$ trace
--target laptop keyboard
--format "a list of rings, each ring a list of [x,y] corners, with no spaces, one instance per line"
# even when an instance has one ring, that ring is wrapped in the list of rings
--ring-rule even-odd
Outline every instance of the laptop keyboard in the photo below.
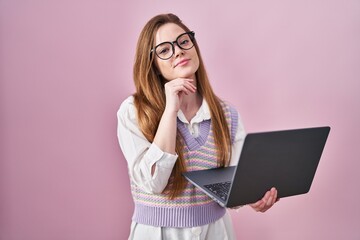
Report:
[[[205,185],[203,186],[205,187],[219,197],[223,200],[226,201],[230,187],[231,182],[229,180],[228,182],[224,182],[211,184]]]

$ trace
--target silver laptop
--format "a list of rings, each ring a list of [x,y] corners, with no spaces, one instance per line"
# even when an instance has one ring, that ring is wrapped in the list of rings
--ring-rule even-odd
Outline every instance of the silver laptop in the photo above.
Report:
[[[302,194],[309,192],[315,173],[323,151],[330,130],[330,126],[320,127],[277,131],[247,134],[237,166],[204,170],[188,172],[183,173],[187,180],[199,188],[224,207],[234,207],[256,202],[262,198],[266,192],[273,186],[277,189],[279,198]]]

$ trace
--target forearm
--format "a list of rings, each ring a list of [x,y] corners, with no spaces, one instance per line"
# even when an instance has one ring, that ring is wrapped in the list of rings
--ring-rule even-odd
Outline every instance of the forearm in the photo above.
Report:
[[[176,142],[177,120],[177,112],[172,110],[165,109],[165,110],[160,121],[156,134],[153,142],[163,151],[172,154],[176,154],[175,150]]]
[[[133,102],[133,98],[127,98],[122,104],[117,114],[118,122],[117,134],[120,146],[124,156],[128,164],[129,172],[132,183],[140,187],[147,192],[154,193],[161,193],[166,186],[173,167],[177,158],[177,154],[170,154],[161,150],[156,144],[148,141],[142,133],[138,125],[138,122],[136,118],[136,111]],[[152,171],[154,169],[156,164],[156,171]]]

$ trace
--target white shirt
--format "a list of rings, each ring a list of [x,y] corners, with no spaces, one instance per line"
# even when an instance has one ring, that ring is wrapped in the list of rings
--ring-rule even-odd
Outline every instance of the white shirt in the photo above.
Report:
[[[148,141],[142,133],[137,123],[136,110],[133,97],[131,96],[123,101],[117,113],[118,125],[117,134],[120,146],[128,165],[129,175],[133,182],[147,192],[152,193],[161,193],[166,186],[177,158],[177,155],[164,152],[155,144]],[[193,136],[197,137],[199,133],[199,123],[203,121],[211,118],[209,107],[204,99],[202,104],[195,116],[188,122],[181,110],[178,113],[178,118],[186,125]],[[239,114],[238,117],[238,126],[232,146],[232,156],[230,162],[231,166],[236,165],[238,161],[245,136],[245,132]],[[131,231],[135,230],[135,224],[137,229],[142,226],[144,229],[144,225],[133,223]],[[151,175],[152,164],[156,164],[155,173]],[[147,226],[145,228],[154,228],[154,233],[157,227]],[[204,230],[203,225],[199,231]],[[194,228],[189,228],[189,231]]]

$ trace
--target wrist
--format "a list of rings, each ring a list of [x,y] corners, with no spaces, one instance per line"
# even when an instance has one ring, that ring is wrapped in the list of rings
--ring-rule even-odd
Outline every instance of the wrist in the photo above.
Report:
[[[175,117],[176,119],[179,110],[173,109],[175,108],[165,107],[165,109],[163,113],[163,116],[166,116],[164,115],[171,117]]]

